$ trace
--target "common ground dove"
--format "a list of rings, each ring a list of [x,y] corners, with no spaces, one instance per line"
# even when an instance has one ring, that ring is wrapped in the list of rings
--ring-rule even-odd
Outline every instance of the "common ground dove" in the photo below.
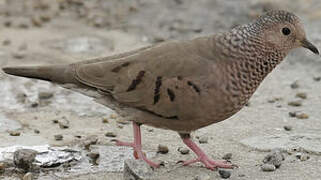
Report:
[[[172,41],[146,47],[133,51],[113,56],[95,59],[67,65],[63,65],[28,67],[7,67],[2,69],[9,74],[50,81],[60,84],[64,87],[75,90],[92,97],[99,102],[115,110],[121,115],[128,117],[133,121],[134,135],[134,143],[117,141],[117,145],[130,146],[134,148],[135,157],[144,160],[153,167],[158,167],[159,165],[147,159],[142,151],[140,125],[145,124],[160,128],[170,129],[178,132],[186,145],[194,151],[198,157],[194,160],[186,161],[184,165],[196,162],[202,162],[208,169],[221,168],[233,168],[228,162],[211,160],[190,138],[190,133],[200,128],[225,120],[237,112],[245,105],[267,74],[273,70],[284,58],[290,50],[301,46],[310,49],[313,53],[318,54],[318,49],[306,39],[303,27],[298,17],[292,13],[280,10],[275,10],[267,13],[251,23],[236,27],[227,32],[198,38],[186,41]]]

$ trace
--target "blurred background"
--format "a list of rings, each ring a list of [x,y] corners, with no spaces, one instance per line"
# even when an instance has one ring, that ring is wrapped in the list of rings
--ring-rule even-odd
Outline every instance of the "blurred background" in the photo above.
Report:
[[[238,25],[248,23],[270,9],[283,9],[293,12],[301,18],[306,30],[307,37],[321,50],[321,4],[319,0],[276,1],[268,0],[245,0],[241,1],[227,0],[62,0],[0,0],[0,67],[18,65],[63,64],[98,57],[106,56],[169,40],[189,39],[200,36],[226,31]],[[248,104],[242,111],[228,120],[199,130],[194,134],[196,138],[206,140],[201,147],[218,159],[228,153],[233,153],[232,162],[238,164],[241,168],[231,171],[231,179],[318,179],[321,172],[321,132],[321,58],[304,49],[298,49],[291,52],[284,62],[265,80]],[[132,150],[114,147],[111,141],[115,137],[119,139],[131,140],[131,125],[108,108],[97,104],[87,97],[46,82],[9,76],[0,71],[0,179],[19,179],[25,176],[25,172],[16,172],[12,161],[13,151],[22,146],[44,152],[49,152],[48,148],[60,146],[74,148],[77,153],[67,154],[73,161],[61,158],[61,163],[52,168],[41,168],[31,172],[35,179],[122,179],[123,160],[131,157]],[[222,177],[219,173],[206,170],[197,166],[180,168],[175,161],[194,157],[192,153],[184,154],[177,150],[183,146],[177,133],[143,126],[144,148],[154,160],[165,161],[165,166],[153,174],[159,179],[193,179],[201,177],[218,178]],[[287,157],[280,168],[271,173],[263,172],[260,168],[266,152],[280,147]],[[157,153],[159,144],[166,146],[170,152],[164,154]],[[38,159],[38,166],[45,162]],[[55,156],[48,154],[48,158]]]

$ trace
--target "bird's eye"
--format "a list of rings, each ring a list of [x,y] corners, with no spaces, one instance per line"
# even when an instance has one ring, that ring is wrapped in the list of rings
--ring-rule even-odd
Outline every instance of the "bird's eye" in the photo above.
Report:
[[[281,29],[283,30],[282,31],[283,35],[287,35],[286,36],[290,34],[291,32],[291,30],[289,28],[285,27]]]

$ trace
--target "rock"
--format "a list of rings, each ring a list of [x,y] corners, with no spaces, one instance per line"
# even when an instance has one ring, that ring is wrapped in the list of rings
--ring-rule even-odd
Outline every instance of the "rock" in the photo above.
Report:
[[[56,141],[60,141],[63,140],[63,135],[59,134],[55,135],[54,136],[54,137]]]
[[[130,123],[131,122],[123,119],[118,119],[116,122],[120,124],[121,124],[125,125]]]
[[[196,175],[194,178],[194,180],[211,180],[211,178],[208,174],[202,173],[204,174]]]
[[[287,131],[291,131],[292,130],[292,126],[288,125],[285,125],[283,128]]]
[[[275,97],[273,98],[268,100],[269,103],[275,103],[275,102],[283,100],[283,98],[279,97]]]
[[[60,122],[56,119],[55,119],[51,121],[56,124]]]
[[[37,129],[34,129],[34,133],[39,134],[41,132]]]
[[[5,39],[2,43],[2,45],[7,46],[11,44],[11,43],[10,39]]]
[[[319,82],[317,81],[321,81],[321,76],[316,76],[318,77],[313,77],[313,80]]]
[[[67,117],[63,117],[62,119],[58,121],[59,126],[61,129],[65,129],[69,128],[69,121],[65,118]]]
[[[292,101],[288,102],[288,105],[291,106],[296,106],[294,107],[302,106],[302,101]]]
[[[221,178],[226,179],[230,177],[231,176],[231,172],[226,170],[220,170],[218,171]]]
[[[293,89],[295,89],[299,88],[299,84],[298,81],[296,81],[294,82],[289,86]]]
[[[39,16],[33,16],[31,19],[32,24],[37,27],[41,27],[43,23],[40,18]]]
[[[296,96],[297,97],[303,99],[307,99],[307,94],[303,92],[299,92],[301,93],[297,93]]]
[[[91,163],[95,165],[99,164],[97,162],[97,161],[100,156],[101,155],[97,152],[91,152],[86,155],[91,159]]]
[[[6,167],[5,164],[5,163],[0,162],[0,174],[4,172]]]
[[[270,164],[264,164],[261,166],[261,170],[265,172],[271,172],[276,170],[276,167],[274,165]]]
[[[297,156],[295,157],[301,161],[305,161],[309,159],[310,158],[309,155],[301,153],[298,153],[294,156]]]
[[[91,145],[93,145],[97,144],[98,140],[98,137],[96,136],[89,136],[83,143],[84,146],[86,150],[89,150]]]
[[[22,180],[33,180],[33,174],[30,172],[26,173],[23,177]]]
[[[35,108],[39,106],[39,103],[37,102],[32,102],[31,105],[32,108]]]
[[[109,132],[105,133],[105,136],[108,137],[116,137],[117,136],[116,133],[112,132]]]
[[[296,118],[301,119],[308,119],[309,117],[309,115],[305,113],[299,113],[301,114],[296,114]]]
[[[160,144],[159,143],[157,152],[163,154],[167,154],[169,151],[168,147],[166,145],[162,145]]]
[[[104,117],[102,120],[103,123],[109,123],[108,118]]]
[[[25,103],[27,98],[27,95],[24,93],[18,93],[16,96],[17,101],[20,103]]]
[[[190,151],[188,148],[184,147],[179,147],[178,150],[180,153],[184,155],[184,154],[188,154]]]
[[[19,136],[22,134],[20,132],[16,130],[11,130],[13,131],[8,131],[11,137],[12,136]]]
[[[280,167],[283,160],[285,159],[283,154],[280,149],[276,149],[272,150],[269,154],[264,157],[263,162],[263,163],[267,164],[271,164],[275,166],[277,168],[279,168]]]
[[[32,170],[32,164],[34,161],[37,154],[37,151],[29,149],[19,149],[14,152],[14,158],[13,156],[14,165],[19,168],[25,170],[23,171],[28,172],[31,168]]]
[[[125,160],[124,164],[123,179],[126,180],[151,180],[156,178],[152,176],[153,172],[152,168],[146,163],[144,161],[140,160],[127,159],[129,160]]]
[[[225,160],[230,160],[232,157],[232,153],[227,153],[221,158]]]
[[[289,116],[292,117],[296,117],[297,112],[289,112]]]
[[[208,137],[207,136],[203,136],[199,138],[199,143],[203,144],[208,143]]]
[[[47,91],[42,91],[38,93],[38,98],[41,99],[49,99],[53,97],[54,96],[53,92]]]

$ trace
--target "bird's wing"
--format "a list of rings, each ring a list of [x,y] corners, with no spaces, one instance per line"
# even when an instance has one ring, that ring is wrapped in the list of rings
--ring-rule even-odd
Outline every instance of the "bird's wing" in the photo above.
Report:
[[[166,118],[176,118],[186,102],[195,102],[200,94],[206,78],[211,72],[216,65],[215,58],[211,54],[211,46],[209,38],[200,38],[189,41],[179,42],[169,42],[140,50],[123,57],[106,61],[99,61],[80,63],[76,64],[75,73],[76,79],[82,83],[95,88],[101,91],[105,91],[111,94],[118,102],[147,111]]]

